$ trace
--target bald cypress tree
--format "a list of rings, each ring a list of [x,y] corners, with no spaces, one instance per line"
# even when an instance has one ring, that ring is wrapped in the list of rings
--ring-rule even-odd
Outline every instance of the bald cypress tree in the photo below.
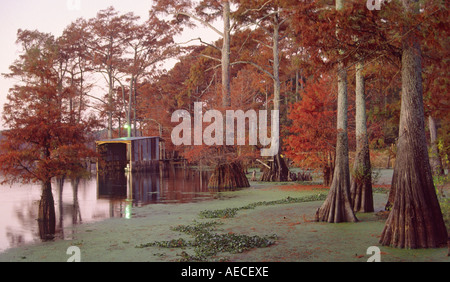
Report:
[[[380,244],[401,248],[434,248],[446,243],[448,238],[447,232],[435,190],[428,153],[425,133],[422,76],[421,46],[419,39],[414,31],[417,27],[414,22],[404,26],[402,38],[402,90],[398,148],[391,190],[389,198],[392,207],[380,240]],[[402,0],[404,12],[408,17],[412,17],[419,12],[419,0]]]
[[[337,121],[337,131],[336,158],[333,179],[328,196],[322,205],[318,210],[316,214],[316,220],[333,223],[346,222],[356,222],[357,220],[352,208],[350,194],[350,178],[348,148],[348,135],[347,131],[348,123],[348,119],[347,115],[348,111],[347,71],[344,64],[341,60],[338,64],[337,76],[338,82],[338,98]],[[344,2],[343,0],[336,0],[336,10],[342,10]],[[336,32],[339,38],[339,26]]]

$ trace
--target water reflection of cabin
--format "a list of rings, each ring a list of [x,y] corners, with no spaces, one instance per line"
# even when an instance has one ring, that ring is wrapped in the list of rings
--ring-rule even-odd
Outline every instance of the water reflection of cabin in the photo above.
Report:
[[[158,169],[159,166],[160,156],[164,155],[160,150],[164,148],[162,138],[158,137],[127,137],[125,138],[121,138],[96,141],[97,152],[100,154],[100,159],[97,163],[97,171],[102,172],[115,172],[127,170],[132,171],[150,171]]]

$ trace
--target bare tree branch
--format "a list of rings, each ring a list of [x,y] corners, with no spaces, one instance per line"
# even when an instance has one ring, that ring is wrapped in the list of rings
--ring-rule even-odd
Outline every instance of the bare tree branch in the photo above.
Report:
[[[238,61],[231,63],[231,65],[240,64],[249,64],[268,75],[268,76],[274,80],[275,80],[275,78],[273,74],[266,70],[262,68],[262,67],[255,63],[250,61]]]
[[[273,49],[273,46],[265,43],[257,39],[253,39],[254,41],[270,49]]]
[[[197,40],[201,41],[199,42],[201,43],[208,46],[220,51],[222,51],[221,49],[214,45],[203,41],[202,40],[199,36],[199,38],[195,38],[187,41],[186,42],[176,43],[179,45],[183,45],[191,42]]]
[[[210,59],[214,60],[215,61],[221,62],[221,60],[217,58],[215,58],[211,56],[203,54],[200,54],[200,56]]]
[[[177,11],[179,12],[174,13],[174,15],[183,15],[191,18],[197,21],[210,28],[218,34],[223,37],[224,36],[223,32],[220,31],[213,26],[209,23],[194,15],[186,12]]]
[[[106,104],[108,103],[104,100],[97,97],[91,95],[87,93],[85,93],[85,95],[98,101],[103,102],[101,103]]]

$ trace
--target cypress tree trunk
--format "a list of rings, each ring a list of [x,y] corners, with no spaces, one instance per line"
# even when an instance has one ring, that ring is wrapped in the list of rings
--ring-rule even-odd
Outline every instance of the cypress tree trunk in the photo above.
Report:
[[[284,159],[281,155],[280,152],[273,157],[273,161],[269,163],[270,169],[266,168],[265,167],[261,177],[261,181],[272,182],[277,182],[288,181],[289,170]]]
[[[112,70],[109,70],[109,74],[108,73],[109,79],[109,83],[108,102],[108,139],[112,139],[113,137],[113,127],[112,123],[113,117],[113,109],[112,111],[113,105],[113,80],[112,75],[110,72]]]
[[[233,190],[237,188],[251,187],[240,162],[238,161],[227,163],[226,161],[226,157],[224,156],[222,161],[217,164],[211,176],[207,187],[211,189],[216,189],[220,191],[227,190]],[[223,15],[224,29],[223,36],[222,57],[221,61],[222,65],[222,105],[224,109],[231,107],[230,71],[230,20],[231,14],[229,1],[223,1]],[[236,149],[226,146],[222,152],[225,156],[225,151],[230,151],[234,154],[236,154]]]
[[[433,248],[441,246],[447,242],[447,232],[434,187],[426,142],[425,130],[421,72],[422,72],[420,43],[414,33],[409,31],[410,27],[406,27],[402,45],[402,90],[398,148],[390,196],[389,196],[392,206],[391,210],[380,239],[380,244],[401,248]],[[418,13],[418,5],[416,0],[403,0],[403,4],[407,13]]]
[[[331,185],[332,183],[333,178],[334,170],[335,165],[333,157],[330,151],[327,154],[327,163],[324,165],[323,170],[323,185],[327,187]]]
[[[331,185],[332,181],[333,169],[331,167],[327,166],[326,165],[323,169],[323,185],[327,187]]]
[[[208,184],[208,188],[220,191],[224,191],[233,190],[240,188],[250,187],[250,184],[239,161],[236,162],[220,164],[216,166],[214,171],[209,180]]]
[[[56,177],[56,181],[58,189],[58,199],[59,213],[59,217],[58,228],[61,230],[63,230],[64,222],[63,223],[64,217],[64,213],[63,196],[64,184],[65,180],[65,176],[63,174],[62,176]]]
[[[41,198],[39,204],[38,218],[40,237],[43,240],[51,240],[54,238],[55,232],[56,221],[54,200],[52,192],[51,182],[49,180],[42,183],[42,191]]]
[[[279,33],[280,29],[280,25],[278,16],[278,12],[273,14],[272,54],[273,52],[273,71],[274,93],[274,98],[273,102],[274,106],[274,110],[280,111],[281,89],[280,76],[279,74],[280,70],[280,66],[279,43],[280,37]],[[263,175],[261,179],[263,181],[275,181],[277,182],[288,181],[289,170],[285,161],[281,154],[281,143],[280,141],[277,154],[273,158],[273,160],[270,165],[270,169],[264,169]],[[272,145],[274,141],[272,138]]]
[[[437,145],[437,132],[436,121],[430,114],[429,119],[430,143],[431,149],[431,154],[430,163],[432,171],[434,175],[443,175],[445,174],[439,152],[439,149]]]
[[[350,194],[350,176],[349,169],[348,146],[348,140],[347,127],[348,119],[347,114],[348,110],[347,91],[347,72],[343,63],[339,61],[338,70],[338,98],[337,121],[337,131],[336,158],[333,178],[327,198],[318,210],[316,214],[316,221],[323,221],[331,223],[348,222],[356,222],[357,220],[352,208]],[[336,0],[336,9],[343,9],[343,0]]]
[[[372,188],[372,179],[371,175],[372,173],[370,160],[368,136],[367,132],[366,119],[365,93],[364,86],[364,78],[362,73],[363,63],[359,62],[356,66],[356,155],[353,170],[353,175],[350,189],[353,209],[353,211],[374,212]]]
[[[316,213],[316,220],[333,223],[346,222],[356,222],[357,220],[352,208],[350,194],[350,176],[349,169],[348,146],[347,123],[347,76],[346,72],[341,63],[338,72],[338,127],[336,151],[336,156],[334,172],[332,183],[330,187],[330,191],[325,201]]]
[[[72,220],[72,224],[76,224],[82,221],[79,203],[78,200],[78,188],[80,180],[80,177],[76,176],[71,179],[71,184],[73,192],[73,207]]]
[[[222,104],[225,108],[231,106],[231,100],[230,77],[230,13],[231,13],[230,9],[230,5],[229,1],[224,1],[223,6],[223,15],[224,29],[223,38],[222,57],[221,61],[222,65]]]

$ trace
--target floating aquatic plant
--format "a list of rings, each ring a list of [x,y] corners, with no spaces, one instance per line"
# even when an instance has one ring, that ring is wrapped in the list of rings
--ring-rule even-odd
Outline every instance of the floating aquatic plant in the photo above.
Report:
[[[195,255],[190,255],[185,251],[182,252],[180,261],[207,261],[220,253],[240,253],[250,249],[267,247],[274,244],[277,237],[276,235],[264,236],[251,236],[242,234],[228,233],[217,233],[217,225],[221,224],[220,222],[214,221],[200,223],[195,221],[190,225],[181,225],[172,228],[172,230],[182,232],[193,236],[193,240],[188,241],[183,238],[180,238],[167,241],[157,241],[136,246],[138,248],[145,248],[154,246],[168,248],[182,248],[193,247]]]
[[[205,210],[200,212],[200,217],[207,218],[231,218],[235,216],[239,210],[253,209],[259,206],[267,206],[281,204],[286,204],[306,202],[315,201],[325,200],[327,195],[319,193],[320,194],[316,194],[297,198],[289,197],[284,199],[272,201],[263,201],[252,203],[242,207],[233,208],[229,208],[214,210]]]
[[[180,225],[171,228],[171,230],[181,232],[192,236],[193,240],[187,240],[183,238],[174,239],[167,241],[157,241],[136,246],[138,248],[143,248],[155,246],[169,248],[193,248],[195,254],[190,256],[186,251],[182,251],[180,255],[181,257],[180,261],[208,261],[216,259],[219,254],[226,253],[240,253],[255,248],[262,248],[271,246],[276,242],[277,238],[276,234],[265,236],[238,234],[230,232],[228,233],[217,233],[217,226],[223,223],[216,221],[199,222],[195,221],[189,225]],[[259,206],[267,206],[271,205],[296,203],[325,200],[327,194],[315,194],[297,198],[289,197],[280,200],[255,202],[242,207],[216,210],[207,210],[200,212],[200,216],[204,218],[233,218],[239,210],[253,209]],[[224,258],[218,258],[220,261]]]

